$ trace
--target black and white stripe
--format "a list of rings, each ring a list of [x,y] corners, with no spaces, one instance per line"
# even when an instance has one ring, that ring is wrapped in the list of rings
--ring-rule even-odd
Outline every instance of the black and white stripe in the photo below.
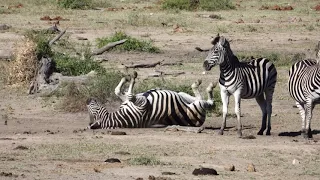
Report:
[[[169,90],[150,90],[144,93],[144,96],[146,96],[150,103],[152,107],[148,115],[147,119],[154,120],[154,124],[172,125],[189,126],[200,127],[205,121],[207,109],[212,109],[214,104],[213,95],[213,88],[216,86],[212,82],[207,89],[208,100],[203,100],[198,89],[201,82],[199,80],[197,83],[193,83],[192,87],[195,97],[183,92],[177,92]]]
[[[304,60],[294,63],[290,69],[289,72],[288,89],[291,96],[296,102],[296,104],[299,109],[300,114],[302,119],[302,133],[305,138],[312,138],[311,126],[312,112],[315,105],[320,103],[320,66],[318,61],[318,63],[314,60]],[[320,50],[317,54],[319,55]]]
[[[219,134],[223,134],[224,129],[226,125],[226,117],[228,109],[229,97],[234,94],[235,99],[235,112],[237,116],[238,126],[238,135],[242,137],[242,125],[240,117],[240,104],[241,98],[248,99],[255,98],[259,105],[262,111],[262,125],[258,135],[262,135],[265,129],[267,128],[266,135],[270,135],[271,125],[272,102],[277,76],[277,72],[275,66],[269,60],[262,58],[253,59],[249,62],[240,62],[231,50],[229,42],[222,36],[217,35],[212,42],[213,46],[205,60],[203,65],[205,70],[208,71],[214,66],[219,65],[220,69],[220,76],[219,81],[223,106],[223,122]],[[268,121],[268,128],[267,125],[267,119]]]

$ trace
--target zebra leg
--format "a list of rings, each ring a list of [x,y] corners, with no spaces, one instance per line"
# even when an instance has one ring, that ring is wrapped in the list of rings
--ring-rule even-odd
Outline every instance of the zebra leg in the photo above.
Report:
[[[214,105],[214,100],[213,89],[216,87],[217,83],[217,82],[213,83],[210,83],[206,90],[208,98],[207,101],[208,107],[209,105],[211,109]]]
[[[262,113],[262,124],[260,129],[258,133],[256,134],[259,135],[263,135],[264,130],[266,129],[267,117],[267,104],[263,94],[260,94],[262,95],[256,97],[256,100],[261,109]]]
[[[199,91],[199,87],[202,82],[201,80],[198,80],[192,84],[191,87],[193,91],[194,95],[195,93],[196,100],[202,100],[202,97]]]
[[[307,103],[305,107],[306,117],[305,115],[306,120],[305,118],[306,122],[306,128],[304,130],[304,138],[312,138],[311,126],[312,112],[314,106],[312,101],[311,100],[307,100]]]
[[[226,118],[228,110],[229,100],[230,94],[225,90],[223,86],[220,86],[221,92],[221,98],[223,105],[223,119],[221,127],[218,134],[221,135],[223,135],[224,128],[226,127]]]
[[[266,105],[267,117],[268,123],[266,135],[271,135],[270,130],[271,132],[271,123],[272,107],[272,102],[274,90],[274,88],[270,89],[268,89],[265,94],[266,94]]]
[[[301,116],[302,124],[302,128],[301,132],[303,136],[305,136],[306,122],[306,113],[304,104],[297,102],[296,101],[296,105],[299,110],[300,116]]]
[[[235,102],[235,113],[237,117],[237,131],[238,137],[242,137],[242,128],[241,115],[240,117],[241,111],[241,89],[237,89],[239,90],[236,90],[234,94]]]
[[[126,95],[122,92],[121,93],[121,89],[125,83],[125,82],[129,81],[129,77],[123,77],[120,82],[115,89],[115,95],[119,97],[122,101],[123,102],[127,99]]]
[[[129,101],[132,101],[132,98],[134,98],[133,93],[133,89],[135,82],[136,77],[137,79],[137,73],[138,72],[134,71],[133,75],[132,75],[128,90],[127,95],[129,96],[127,97]]]

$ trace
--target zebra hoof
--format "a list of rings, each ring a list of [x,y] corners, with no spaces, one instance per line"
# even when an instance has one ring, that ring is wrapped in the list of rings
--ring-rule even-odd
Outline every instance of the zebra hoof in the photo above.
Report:
[[[313,137],[311,130],[305,130],[301,132],[303,133],[302,134],[305,139],[312,139]]]
[[[239,130],[237,132],[238,137],[241,138],[242,136],[242,132],[243,131]]]
[[[271,135],[270,131],[267,131],[266,134],[268,136],[270,136]]]
[[[219,130],[218,133],[218,135],[223,135],[223,130]]]
[[[263,135],[263,131],[260,130],[257,134],[258,135]]]

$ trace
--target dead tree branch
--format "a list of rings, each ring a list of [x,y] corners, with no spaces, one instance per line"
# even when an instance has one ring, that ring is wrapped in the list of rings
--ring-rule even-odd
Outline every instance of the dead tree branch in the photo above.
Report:
[[[161,64],[162,61],[158,61],[158,62],[146,64],[141,64],[127,65],[123,65],[127,68],[151,68]]]
[[[49,46],[50,46],[55,42],[59,40],[66,32],[66,30],[62,31],[54,38],[49,42]]]
[[[110,43],[109,43],[101,48],[99,49],[97,49],[92,51],[91,55],[99,55],[112,48],[118,45],[122,44],[127,41],[127,39],[123,39],[123,40],[118,41]]]

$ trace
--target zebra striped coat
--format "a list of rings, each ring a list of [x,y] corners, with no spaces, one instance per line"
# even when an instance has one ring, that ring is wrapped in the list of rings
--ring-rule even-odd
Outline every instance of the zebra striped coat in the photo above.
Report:
[[[275,66],[270,61],[265,58],[252,59],[250,62],[240,62],[231,50],[229,42],[222,36],[218,35],[212,42],[213,46],[205,60],[203,65],[205,70],[208,71],[214,66],[219,65],[220,69],[220,76],[219,81],[223,106],[223,120],[221,128],[219,132],[222,136],[226,123],[226,117],[228,109],[229,99],[230,95],[234,95],[235,99],[235,112],[237,116],[238,126],[237,124],[238,131],[238,135],[242,137],[242,125],[240,117],[240,104],[241,98],[248,99],[255,97],[262,111],[262,125],[258,135],[262,135],[267,126],[267,118],[268,120],[268,127],[266,135],[270,135],[271,127],[272,100],[277,77],[277,72]]]
[[[294,63],[291,67],[289,71],[288,89],[291,96],[296,102],[296,104],[299,109],[302,120],[302,132],[304,137],[312,138],[311,125],[312,111],[315,105],[320,103],[320,65],[316,61],[308,59],[310,60],[304,60]]]

